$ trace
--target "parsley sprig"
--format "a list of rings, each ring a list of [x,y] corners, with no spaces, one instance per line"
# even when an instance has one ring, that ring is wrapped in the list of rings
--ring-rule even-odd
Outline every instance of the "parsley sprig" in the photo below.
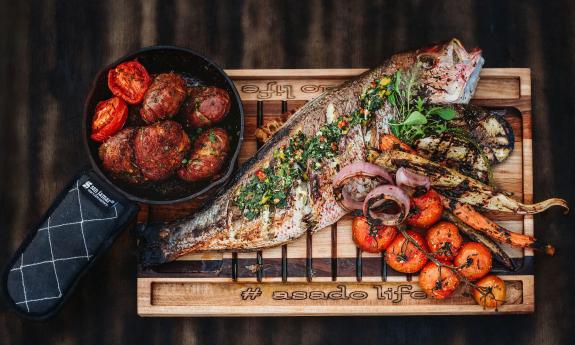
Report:
[[[427,105],[416,83],[417,77],[417,69],[413,69],[403,74],[400,70],[396,72],[393,77],[393,90],[389,98],[390,103],[395,107],[397,118],[390,121],[391,130],[393,134],[403,141],[410,145],[416,140],[429,135],[440,134],[449,130],[449,123],[456,115],[456,111],[452,108],[448,106],[433,106]]]

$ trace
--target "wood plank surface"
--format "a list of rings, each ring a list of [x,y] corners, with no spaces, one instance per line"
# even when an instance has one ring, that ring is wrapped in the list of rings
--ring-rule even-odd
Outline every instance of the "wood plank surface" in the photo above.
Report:
[[[573,1],[452,0],[440,1],[256,1],[110,0],[66,1],[48,0],[44,1],[3,1],[0,13],[0,117],[0,265],[6,262],[25,236],[74,173],[88,161],[81,147],[81,122],[83,102],[94,74],[104,65],[130,51],[152,44],[172,44],[190,48],[206,55],[225,68],[296,68],[300,69],[373,67],[393,53],[457,35],[468,47],[481,46],[488,67],[528,67],[532,68],[534,201],[553,196],[565,197],[573,205],[575,166],[572,135],[575,130],[575,100],[571,86],[575,63],[575,49],[570,42],[575,30]],[[575,218],[554,209],[534,217],[536,236],[557,246],[558,252],[554,259],[536,255],[536,312],[529,316],[481,317],[403,317],[382,319],[377,317],[300,318],[141,318],[136,315],[136,260],[134,239],[127,230],[78,285],[77,289],[56,318],[44,323],[25,321],[0,307],[0,338],[6,344],[70,344],[121,343],[226,344],[232,339],[237,344],[341,344],[385,342],[403,344],[416,342],[430,344],[569,344],[575,337],[575,295],[571,293],[575,282],[575,233]]]
[[[286,253],[279,247],[265,249],[256,253],[237,253],[236,258],[229,252],[197,253],[184,256],[169,264],[139,272],[138,285],[138,313],[143,316],[234,316],[249,315],[270,316],[327,315],[379,315],[458,314],[487,314],[491,312],[475,306],[471,298],[459,294],[442,301],[418,297],[415,304],[408,299],[394,302],[391,308],[384,298],[341,299],[325,304],[316,304],[313,299],[305,298],[297,305],[283,305],[273,296],[283,288],[297,292],[313,290],[315,294],[329,295],[329,290],[346,282],[355,282],[354,287],[367,291],[376,283],[383,289],[395,289],[401,282],[411,289],[417,289],[417,276],[403,275],[389,268],[383,272],[381,254],[361,253],[352,240],[350,215],[337,223],[312,235],[303,236],[285,245]],[[360,69],[337,70],[332,77],[330,70],[278,70],[228,70],[238,89],[245,106],[246,128],[244,135],[245,142],[253,145],[243,145],[239,164],[257,151],[254,135],[257,120],[259,125],[280,117],[287,118],[280,111],[292,108],[292,112],[307,101],[365,71]],[[524,166],[523,161],[531,162],[531,151],[523,151],[524,140],[530,140],[531,110],[529,104],[531,94],[529,69],[485,69],[481,74],[473,103],[480,104],[515,106],[522,108],[522,112],[515,108],[502,108],[514,131],[515,143],[513,154],[494,170],[494,179],[499,187],[512,193],[518,200],[523,201],[526,182],[528,191],[532,190],[531,165]],[[511,282],[509,286],[510,300],[533,300],[523,296],[534,296],[532,268],[532,251],[503,246],[531,282],[516,290]],[[182,209],[191,214],[197,202],[190,202],[185,204],[150,206],[148,221],[161,221],[182,217]],[[521,233],[532,231],[531,220],[521,216],[493,212],[488,215],[510,230]],[[500,309],[506,313],[519,313],[534,312],[534,303],[517,302],[512,306]],[[256,291],[264,296],[253,303],[253,299],[239,300],[237,291]],[[287,101],[292,94],[296,98]],[[523,136],[524,127],[528,138]]]
[[[164,316],[209,316],[213,315],[242,316],[247,308],[255,316],[271,316],[292,315],[296,316],[315,315],[382,315],[381,309],[387,310],[387,315],[446,315],[523,313],[531,311],[534,300],[534,295],[525,291],[532,291],[533,276],[502,276],[507,286],[506,304],[497,311],[485,311],[464,293],[463,288],[456,291],[452,297],[443,301],[431,299],[420,289],[416,282],[373,282],[369,283],[319,282],[312,284],[301,282],[257,284],[253,283],[206,282],[202,280],[194,280],[174,278],[156,282],[151,278],[138,280],[138,312],[145,315]]]

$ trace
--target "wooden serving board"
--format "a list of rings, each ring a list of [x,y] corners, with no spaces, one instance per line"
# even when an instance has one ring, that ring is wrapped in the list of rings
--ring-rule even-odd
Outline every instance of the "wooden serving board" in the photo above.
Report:
[[[361,253],[353,243],[351,235],[351,218],[347,217],[336,224],[312,235],[307,235],[285,246],[264,250],[259,253],[207,253],[190,255],[152,270],[138,270],[137,303],[140,316],[285,316],[308,315],[421,315],[444,314],[489,314],[495,311],[484,310],[465,294],[462,288],[446,300],[429,299],[419,288],[416,276],[405,275],[394,271],[385,264],[381,254]],[[325,91],[366,70],[360,69],[327,69],[323,70],[228,70],[243,100],[246,119],[245,138],[240,156],[240,164],[253,155],[257,148],[254,134],[257,124],[281,117],[283,112],[294,110]],[[484,69],[473,100],[475,104],[505,109],[505,115],[513,127],[515,135],[515,150],[509,159],[495,169],[494,177],[498,185],[526,203],[533,202],[530,69],[511,68],[507,69]],[[505,248],[520,268],[517,272],[506,272],[494,266],[494,271],[506,281],[508,290],[506,304],[496,313],[528,313],[534,311],[533,251]],[[141,220],[169,220],[190,214],[202,201],[196,201],[177,205],[148,207],[142,204]],[[512,216],[493,213],[491,217],[512,231],[533,235],[533,216]]]

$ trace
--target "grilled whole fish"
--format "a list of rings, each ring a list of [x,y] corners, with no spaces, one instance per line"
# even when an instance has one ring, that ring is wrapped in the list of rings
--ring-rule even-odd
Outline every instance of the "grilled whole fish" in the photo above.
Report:
[[[367,150],[371,143],[373,117],[366,123],[355,121],[356,117],[341,117],[351,113],[362,116],[376,110],[382,117],[373,116],[382,121],[390,114],[380,113],[390,108],[386,100],[381,104],[367,103],[362,97],[369,90],[373,91],[388,82],[388,77],[399,70],[405,71],[418,68],[418,89],[425,91],[429,103],[465,103],[469,101],[474,91],[483,61],[480,50],[466,51],[458,40],[453,40],[417,50],[394,55],[379,67],[369,71],[314,99],[297,111],[249,161],[244,164],[234,177],[211,202],[187,218],[174,222],[147,226],[140,234],[140,261],[143,266],[157,265],[192,252],[228,250],[247,251],[280,245],[298,238],[308,231],[316,231],[336,222],[347,213],[335,199],[331,180],[340,168],[356,161],[365,160]],[[314,159],[314,150],[325,150],[326,141],[334,130],[343,133],[336,143],[332,143],[329,157]],[[279,185],[291,181],[285,193],[276,191],[271,195],[262,190],[263,186]],[[298,144],[302,140],[308,148],[304,162]],[[259,209],[253,208],[254,200],[263,206]],[[369,99],[381,100],[385,93],[384,88],[381,97]],[[293,179],[293,175],[305,177]],[[378,130],[385,131],[385,125]]]
[[[450,133],[444,133],[440,135],[433,135],[415,141],[414,144],[418,154],[435,162],[440,162],[446,166],[457,170],[463,174],[474,178],[484,183],[490,183],[490,162],[479,147],[470,141]]]

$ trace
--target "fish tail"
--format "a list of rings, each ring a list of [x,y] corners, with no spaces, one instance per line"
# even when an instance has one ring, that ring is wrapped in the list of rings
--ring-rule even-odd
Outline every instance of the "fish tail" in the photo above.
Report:
[[[219,231],[228,231],[226,220],[228,202],[227,197],[223,197],[216,200],[191,216],[191,217],[174,222],[169,222],[151,223],[143,227],[137,232],[140,263],[145,268],[175,260],[179,257],[200,249],[203,244],[211,238]]]
[[[166,223],[155,223],[151,224],[147,224],[140,227],[136,232],[138,240],[139,262],[143,268],[147,268],[161,264],[169,261],[163,248],[165,248],[167,243],[166,238],[160,234],[162,234],[162,228],[166,227]]]
[[[166,261],[165,256],[161,249],[162,247],[159,232],[156,228],[157,225],[147,224],[140,227],[136,232],[138,240],[138,250],[139,262],[143,268],[147,268],[158,265]]]

